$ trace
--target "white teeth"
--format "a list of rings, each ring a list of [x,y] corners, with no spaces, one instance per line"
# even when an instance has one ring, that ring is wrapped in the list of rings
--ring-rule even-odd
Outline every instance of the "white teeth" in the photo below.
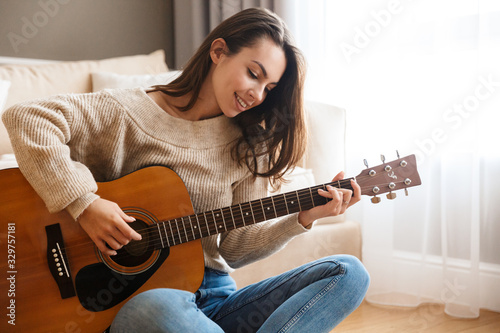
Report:
[[[237,95],[236,94],[236,98],[239,103],[243,108],[247,108],[247,104]]]

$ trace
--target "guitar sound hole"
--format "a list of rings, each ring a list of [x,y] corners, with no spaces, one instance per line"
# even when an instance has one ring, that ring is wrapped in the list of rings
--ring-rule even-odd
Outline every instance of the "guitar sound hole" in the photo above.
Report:
[[[136,231],[141,234],[142,238],[139,242],[134,240],[117,251],[116,255],[110,257],[113,261],[122,266],[127,267],[134,267],[140,265],[149,259],[154,251],[154,247],[151,241],[150,236],[147,232],[141,232],[141,230],[146,230],[147,224],[141,220],[137,220],[128,224]]]

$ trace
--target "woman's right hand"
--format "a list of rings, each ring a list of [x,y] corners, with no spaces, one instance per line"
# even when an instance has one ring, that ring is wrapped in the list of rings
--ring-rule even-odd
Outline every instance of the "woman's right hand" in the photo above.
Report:
[[[108,255],[115,255],[119,249],[126,245],[132,240],[141,240],[142,236],[127,224],[136,220],[132,217],[126,215],[116,203],[100,198],[98,198],[84,210],[78,219],[81,226],[86,232],[102,253]]]

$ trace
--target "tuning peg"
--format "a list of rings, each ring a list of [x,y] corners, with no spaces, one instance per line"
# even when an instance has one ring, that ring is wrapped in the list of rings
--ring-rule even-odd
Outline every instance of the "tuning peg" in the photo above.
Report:
[[[394,182],[392,182],[388,184],[388,186],[391,191],[386,195],[389,200],[392,200],[396,198],[396,193],[393,193],[392,190],[395,189],[396,185]]]
[[[372,196],[371,202],[374,204],[376,204],[380,202],[381,200],[381,198],[376,196],[374,196],[373,198]]]
[[[396,151],[397,157],[399,160],[400,156],[399,152],[397,149]]]
[[[380,156],[383,164],[384,162],[385,164],[385,157],[382,153]]]
[[[391,200],[395,199],[397,195],[395,194],[397,193],[390,192],[387,194],[387,198],[390,200]]]
[[[363,160],[365,166],[367,167],[365,168],[369,168],[369,167],[368,163],[366,159]]]
[[[405,190],[405,196],[408,196],[408,189],[407,188],[403,189]]]

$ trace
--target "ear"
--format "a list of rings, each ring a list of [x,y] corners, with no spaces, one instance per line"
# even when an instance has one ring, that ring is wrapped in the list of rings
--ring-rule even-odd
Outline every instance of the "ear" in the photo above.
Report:
[[[227,45],[224,39],[222,38],[218,38],[212,42],[210,50],[210,56],[214,64],[218,64],[223,57],[223,56],[227,54],[228,48],[227,50]]]

